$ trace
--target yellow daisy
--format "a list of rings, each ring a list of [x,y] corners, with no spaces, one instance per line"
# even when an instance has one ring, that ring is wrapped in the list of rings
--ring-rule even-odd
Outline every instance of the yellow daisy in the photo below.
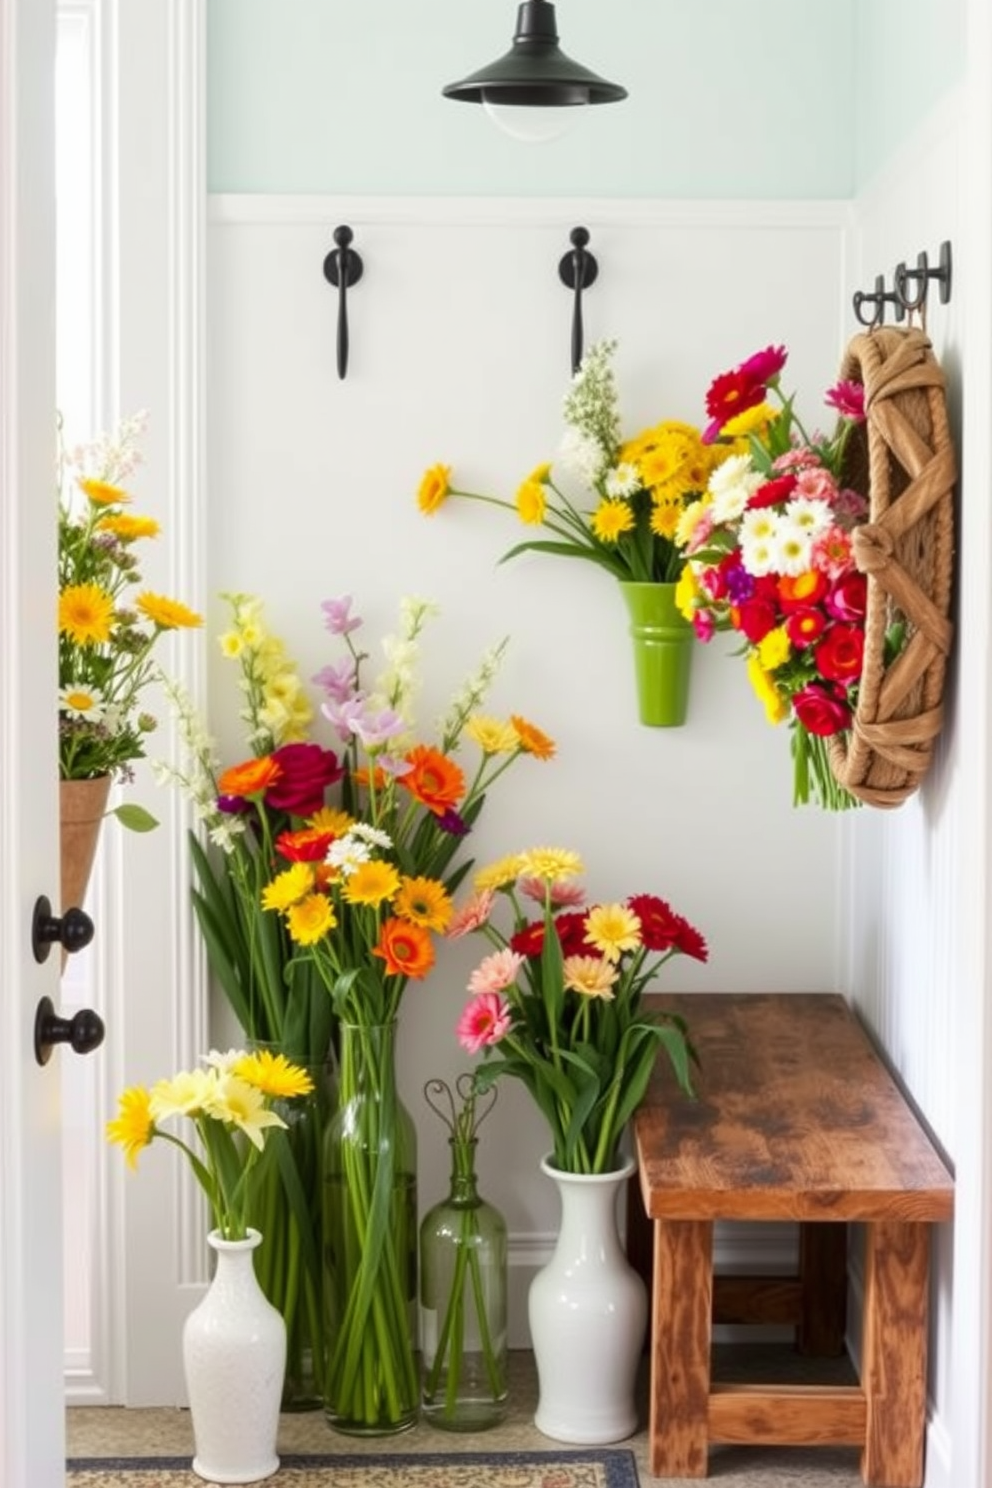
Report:
[[[504,753],[512,753],[521,747],[520,736],[512,723],[489,716],[476,714],[469,719],[464,728],[465,735],[478,745],[485,755],[493,755]]]
[[[195,1069],[191,1071],[180,1071],[173,1078],[156,1081],[150,1092],[149,1107],[152,1118],[159,1121],[174,1115],[195,1115],[205,1109],[210,1099],[217,1077],[216,1070]]]
[[[261,902],[264,909],[285,911],[305,898],[314,886],[314,873],[312,867],[305,862],[295,863],[272,879],[262,892]]]
[[[346,881],[342,892],[346,901],[353,904],[363,904],[375,907],[393,898],[400,886],[400,874],[394,865],[380,859],[372,859],[360,863]]]
[[[121,505],[130,503],[131,499],[130,495],[121,488],[99,479],[82,479],[77,483],[93,504],[100,506]]]
[[[332,903],[325,894],[314,892],[289,907],[286,916],[286,924],[289,935],[296,944],[306,946],[317,944],[338,922]]]
[[[151,518],[125,513],[106,514],[95,523],[95,531],[109,532],[125,541],[158,536],[160,529],[159,523]]]
[[[506,856],[479,870],[474,876],[473,885],[477,891],[494,890],[501,888],[515,881],[522,871],[523,854],[515,854]]]
[[[219,639],[219,645],[223,655],[230,659],[236,659],[242,655],[244,648],[243,636],[237,631],[233,630],[224,633]]]
[[[207,1109],[209,1115],[237,1127],[261,1151],[264,1146],[263,1130],[267,1128],[286,1128],[286,1121],[265,1106],[265,1098],[261,1091],[235,1075],[227,1074],[217,1080],[212,1089]]]
[[[136,1169],[139,1152],[149,1145],[154,1135],[154,1124],[150,1111],[150,1098],[148,1090],[143,1087],[131,1087],[123,1092],[119,1099],[119,1111],[117,1117],[107,1122],[105,1130],[108,1140],[121,1146],[129,1168]]]
[[[583,874],[584,868],[581,858],[574,851],[557,848],[540,847],[529,849],[519,855],[521,863],[520,874],[537,878],[546,883],[552,883],[577,877]]]
[[[147,591],[139,595],[135,602],[136,608],[161,629],[194,628],[202,625],[202,617],[179,601]]]
[[[595,536],[602,542],[613,543],[623,534],[633,529],[635,522],[633,513],[626,501],[621,498],[603,500],[592,515],[590,525]]]
[[[764,708],[767,721],[774,725],[781,723],[789,713],[789,704],[779,692],[772,679],[762,666],[757,653],[752,651],[746,658],[746,669],[749,680],[756,695]]]
[[[427,877],[404,877],[393,904],[393,912],[399,917],[436,933],[443,933],[451,920],[453,912],[452,901],[443,885],[438,880]]]
[[[627,906],[616,903],[596,906],[590,911],[586,921],[586,941],[610,961],[616,962],[624,952],[637,950],[641,944],[641,925],[638,916]]]
[[[275,1053],[269,1050],[259,1050],[248,1054],[233,1066],[232,1073],[271,1097],[289,1098],[309,1094],[313,1089],[313,1082],[306,1070],[291,1062],[281,1053]]]
[[[606,1000],[614,1000],[613,989],[618,976],[617,970],[608,959],[602,956],[592,956],[575,955],[566,958],[563,965],[564,987],[585,996],[596,997]]]
[[[442,464],[435,464],[426,471],[418,488],[417,501],[419,508],[424,514],[432,514],[437,511],[447,498],[450,491],[450,467]]]
[[[721,437],[734,438],[745,438],[753,433],[761,435],[776,416],[775,410],[767,402],[762,402],[732,417],[720,428]]]
[[[779,626],[764,636],[758,646],[758,656],[761,667],[767,672],[772,672],[788,660],[792,653],[792,646],[784,626]]]
[[[543,485],[529,478],[519,486],[516,496],[516,508],[520,520],[527,525],[541,525],[544,519],[546,510],[546,499]]]
[[[68,585],[60,594],[58,608],[58,628],[60,633],[68,635],[73,642],[79,645],[102,644],[110,639],[114,615],[113,599],[107,591],[95,584]]]
[[[318,831],[329,832],[338,837],[345,835],[354,823],[354,818],[343,810],[325,806],[308,819],[307,825]]]

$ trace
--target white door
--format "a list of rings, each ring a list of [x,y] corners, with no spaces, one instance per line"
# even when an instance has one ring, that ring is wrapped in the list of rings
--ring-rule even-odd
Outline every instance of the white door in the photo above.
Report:
[[[53,474],[54,346],[54,16],[52,0],[0,0],[0,565],[0,1010],[0,1485],[4,1488],[56,1488],[64,1482],[64,1424],[62,1367],[62,1254],[59,1053],[43,1068],[34,1059],[33,1034],[37,1002],[47,993],[58,1007],[59,955],[37,964],[31,948],[32,907],[42,893],[58,904],[55,696],[57,671],[55,646],[56,534]]]

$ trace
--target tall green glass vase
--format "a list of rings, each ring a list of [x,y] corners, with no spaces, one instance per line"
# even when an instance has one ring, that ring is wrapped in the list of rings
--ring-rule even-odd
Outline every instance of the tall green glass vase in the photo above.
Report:
[[[395,1024],[365,1026],[342,1023],[335,1106],[325,1136],[323,1181],[324,1296],[327,1348],[324,1394],[325,1417],[335,1429],[347,1434],[370,1436],[395,1433],[414,1425],[418,1414],[419,1382],[415,1359],[417,1291],[417,1226],[416,1133],[412,1119],[398,1097],[395,1073]]]
[[[321,1185],[323,1140],[333,1100],[333,1056],[313,1065],[298,1057],[294,1061],[307,1069],[314,1087],[307,1097],[273,1103],[273,1108],[287,1124],[283,1141],[267,1143],[262,1158],[251,1174],[250,1212],[253,1224],[265,1235],[265,1244],[254,1251],[254,1270],[264,1294],[284,1317],[287,1343],[286,1366],[281,1405],[283,1412],[319,1409],[323,1403],[325,1351],[321,1249]],[[278,1045],[255,1041],[252,1047],[284,1052]]]
[[[675,583],[621,582],[619,586],[628,610],[634,653],[634,666],[640,723],[657,727],[674,727],[686,723],[692,657],[695,639],[692,627],[675,605]]]

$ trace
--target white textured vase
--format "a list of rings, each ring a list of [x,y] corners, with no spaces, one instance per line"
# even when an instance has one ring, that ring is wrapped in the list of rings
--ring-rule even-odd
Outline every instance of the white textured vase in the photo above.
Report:
[[[545,1158],[541,1170],[558,1185],[561,1199],[561,1223],[553,1258],[532,1280],[528,1299],[529,1323],[540,1389],[535,1424],[544,1435],[560,1441],[584,1445],[609,1443],[627,1438],[637,1430],[636,1377],[646,1328],[647,1302],[644,1284],[627,1260],[619,1241],[616,1199],[635,1168],[631,1159],[620,1169],[601,1175],[579,1175],[558,1170]]]
[[[183,1360],[196,1449],[191,1469],[200,1477],[219,1484],[248,1484],[273,1475],[279,1466],[276,1444],[286,1359],[286,1335],[283,1317],[268,1301],[256,1280],[252,1252],[263,1241],[260,1232],[250,1229],[246,1239],[228,1241],[212,1230],[207,1241],[216,1253],[216,1271],[205,1297],[186,1319],[183,1334]]]

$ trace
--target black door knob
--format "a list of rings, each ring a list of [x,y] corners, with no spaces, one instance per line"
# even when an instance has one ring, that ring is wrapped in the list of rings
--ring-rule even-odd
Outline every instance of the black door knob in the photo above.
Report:
[[[35,903],[32,925],[32,947],[36,961],[42,963],[47,959],[53,944],[61,943],[67,953],[75,953],[87,946],[93,940],[94,928],[92,920],[83,910],[77,907],[68,908],[61,918],[53,915],[50,902],[46,896],[40,896]]]
[[[75,1053],[81,1054],[90,1052],[102,1044],[105,1033],[105,1026],[100,1016],[90,1009],[81,1009],[69,1020],[58,1015],[50,998],[46,996],[40,1000],[37,1008],[34,1035],[34,1050],[37,1063],[43,1065],[48,1062],[55,1044],[64,1042],[69,1044]]]

